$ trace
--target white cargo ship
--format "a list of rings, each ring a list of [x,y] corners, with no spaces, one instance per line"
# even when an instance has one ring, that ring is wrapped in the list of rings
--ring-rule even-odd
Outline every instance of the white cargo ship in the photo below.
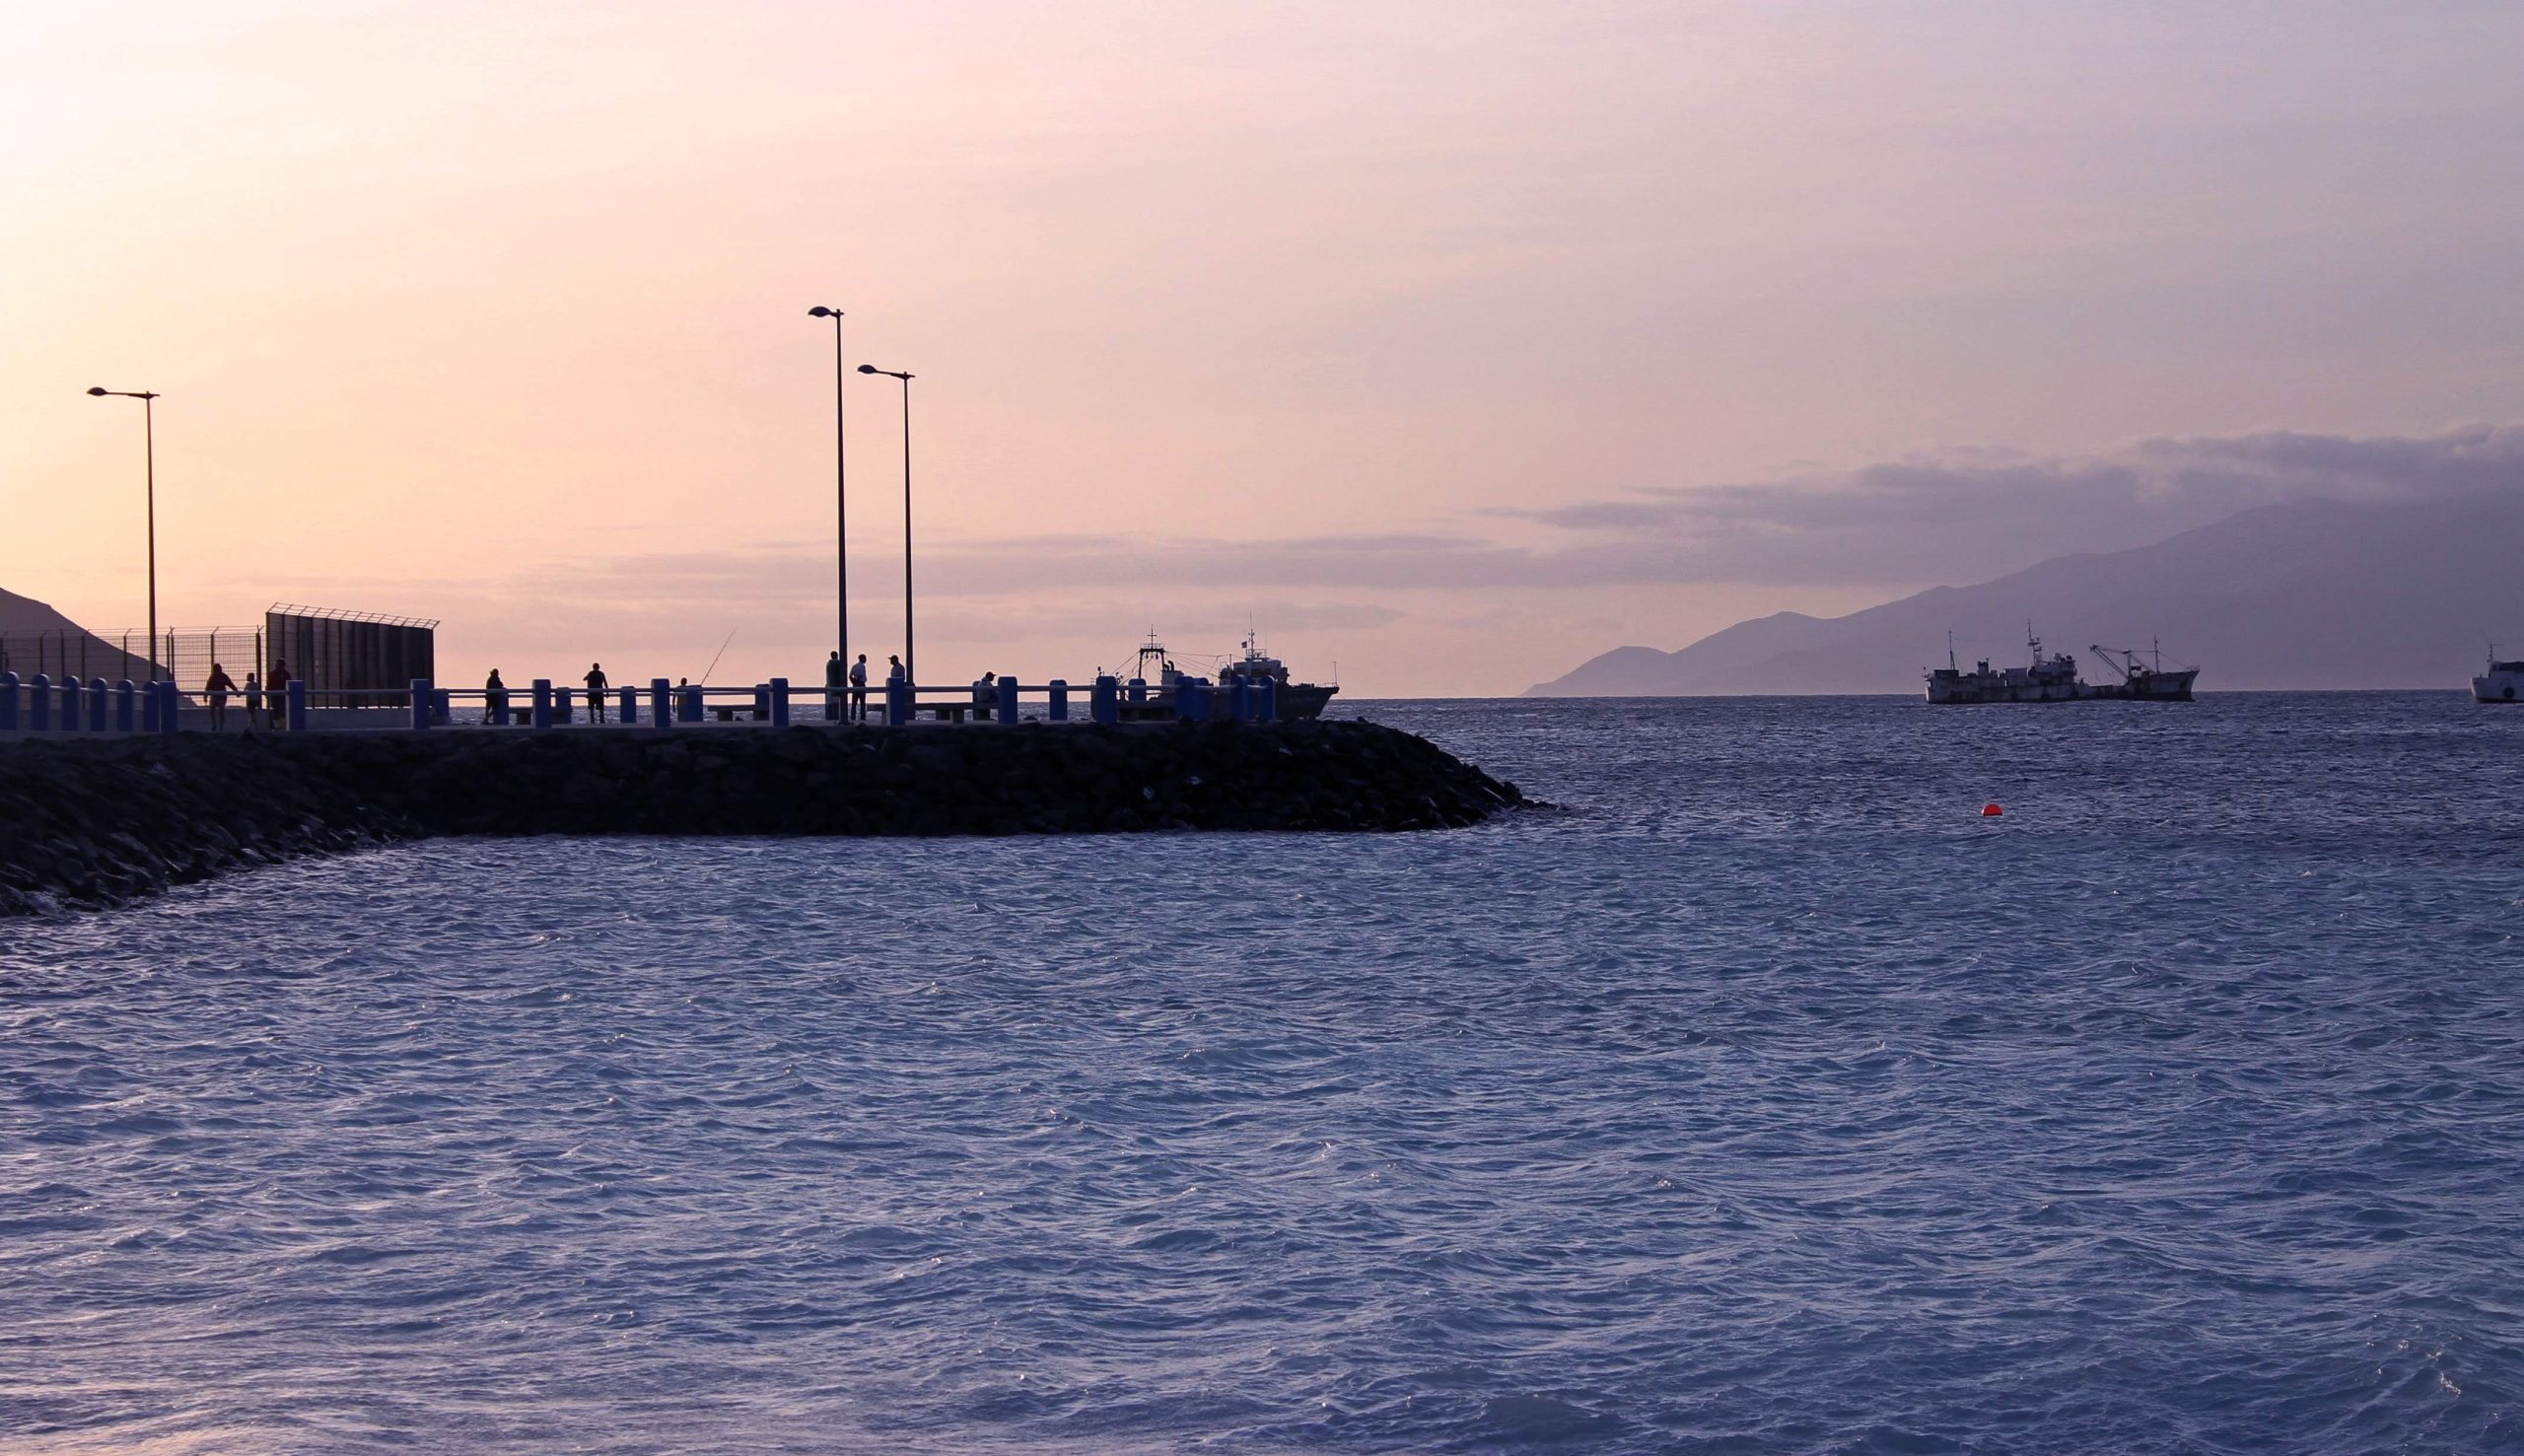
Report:
[[[2496,660],[2493,646],[2487,672],[2472,679],[2475,700],[2482,703],[2512,703],[2519,700],[2519,693],[2524,693],[2524,660]]]

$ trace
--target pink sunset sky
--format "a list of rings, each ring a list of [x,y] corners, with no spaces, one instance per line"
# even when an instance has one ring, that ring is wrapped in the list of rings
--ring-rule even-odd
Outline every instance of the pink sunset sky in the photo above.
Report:
[[[2181,529],[2221,507],[2112,463],[2265,431],[2414,439],[2515,418],[2524,389],[2524,8],[2510,4],[796,4],[271,3],[12,7],[0,61],[0,584],[106,630],[144,618],[139,407],[85,388],[157,389],[163,620],[248,623],[276,599],[442,618],[441,677],[694,674],[733,630],[723,680],[811,675],[832,644],[832,338],[809,305],[847,309],[850,359],[914,373],[922,676],[1087,676],[1155,626],[1181,653],[1225,653],[1250,619],[1297,671],[1369,695],[1512,693],[1624,642],[1672,649],[1748,614],[1832,611]],[[852,646],[881,659],[900,646],[900,447],[895,384],[850,379]]]

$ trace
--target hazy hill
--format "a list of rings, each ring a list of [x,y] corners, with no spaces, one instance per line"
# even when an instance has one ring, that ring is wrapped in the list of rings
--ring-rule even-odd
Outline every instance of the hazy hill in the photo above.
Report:
[[[59,679],[65,656],[70,666],[90,678],[148,680],[149,664],[141,655],[126,657],[115,646],[94,636],[47,604],[0,589],[0,670],[15,671],[24,679],[42,672]],[[147,634],[135,634],[136,645]]]
[[[2140,648],[2161,636],[2168,661],[2202,666],[2201,689],[2463,687],[2495,636],[2510,656],[2524,653],[2524,495],[2498,494],[2385,505],[2304,502],[2261,508],[2139,549],[2059,557],[1999,580],[1963,588],[1942,587],[1832,620],[1783,613],[1737,624],[1673,653],[1622,647],[1528,694],[1574,696],[1920,692],[1924,668],[1943,662],[1949,629],[1967,669],[1977,658],[2021,663],[2027,619],[2049,647],[2079,653],[2090,679],[2101,670],[2083,651],[2088,644]]]

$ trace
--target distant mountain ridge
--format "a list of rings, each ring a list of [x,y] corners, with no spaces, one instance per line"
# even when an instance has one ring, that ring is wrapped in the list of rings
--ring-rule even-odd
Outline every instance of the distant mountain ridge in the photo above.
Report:
[[[1735,624],[1673,653],[1624,646],[1527,691],[1529,696],[1655,696],[1921,692],[1923,669],[1943,662],[1949,630],[1966,666],[1982,657],[2001,664],[2023,662],[2027,620],[2051,649],[2085,657],[2089,678],[2102,670],[2084,651],[2089,644],[2141,649],[2160,636],[2168,661],[2202,666],[2201,689],[2464,687],[2497,633],[2515,633],[2511,648],[2524,649],[2524,492],[2496,492],[2388,504],[2306,501],[2258,508],[2141,548],[2057,557],[1994,582],[1937,588],[1835,619],[1784,612]]]

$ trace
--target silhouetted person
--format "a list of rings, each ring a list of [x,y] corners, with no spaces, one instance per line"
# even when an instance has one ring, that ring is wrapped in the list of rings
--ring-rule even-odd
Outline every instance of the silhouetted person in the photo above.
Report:
[[[287,688],[294,678],[285,660],[277,659],[273,662],[268,683],[270,723],[275,729],[284,725],[287,703]]]
[[[866,722],[868,711],[867,689],[868,667],[867,654],[862,653],[849,668],[851,718],[853,722],[862,723]]]
[[[604,694],[608,683],[599,663],[593,663],[584,680],[587,687],[592,723],[604,723]]]
[[[264,723],[264,693],[257,674],[250,668],[243,688],[245,714],[245,730],[250,733]]]
[[[837,649],[829,655],[825,669],[825,695],[824,716],[827,722],[838,720],[841,716],[843,688],[846,674],[840,653]]]
[[[485,683],[485,724],[503,725],[508,722],[509,695],[499,670],[495,667],[490,670]]]
[[[204,686],[204,692],[208,702],[212,730],[216,732],[223,729],[228,694],[237,690],[237,685],[220,663],[214,662]]]
[[[986,720],[996,703],[995,672],[987,671],[972,684],[972,706],[976,720]]]

